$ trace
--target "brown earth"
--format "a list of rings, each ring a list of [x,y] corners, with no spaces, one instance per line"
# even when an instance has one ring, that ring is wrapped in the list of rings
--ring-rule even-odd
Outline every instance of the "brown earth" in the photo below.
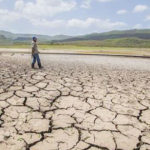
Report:
[[[1,54],[0,57],[0,150],[150,150],[150,60],[148,59],[111,57],[89,56],[42,55],[41,57],[44,67],[42,70],[36,69],[34,70],[30,69],[30,56],[21,54],[10,55],[8,54]]]

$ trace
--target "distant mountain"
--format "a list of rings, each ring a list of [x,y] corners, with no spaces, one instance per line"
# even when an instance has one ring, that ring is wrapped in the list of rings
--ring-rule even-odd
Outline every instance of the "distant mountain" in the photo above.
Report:
[[[150,29],[143,29],[139,30],[133,29],[135,30],[127,30],[121,31],[117,30],[108,32],[100,33],[95,33],[79,36],[58,35],[53,36],[36,34],[15,34],[10,32],[4,31],[0,31],[0,45],[17,44],[30,44],[33,36],[34,36],[38,37],[39,41],[39,43],[44,44],[71,44],[75,45],[94,46],[108,46],[119,47],[117,46],[124,47],[150,47]]]
[[[39,40],[39,42],[44,43],[45,43],[55,40],[64,40],[70,38],[72,38],[72,36],[62,35],[48,36],[48,35],[32,34],[17,34],[6,31],[0,30],[0,39],[2,39],[1,35],[2,36],[5,37],[5,41],[6,39],[8,40],[17,43],[27,43],[31,42],[33,36],[36,36]]]
[[[134,38],[117,38],[119,39],[115,39],[99,40],[90,40],[80,41],[64,42],[61,44],[70,45],[81,46],[96,47],[125,47],[140,48],[150,48],[150,38],[149,40],[145,39],[144,41],[144,39]],[[60,44],[62,43],[57,43]]]
[[[0,35],[0,45],[7,45],[12,44],[12,40],[8,38],[7,39],[4,35]]]
[[[63,35],[54,35],[56,36],[52,36],[51,39],[52,40],[63,40],[73,38],[73,36]]]
[[[126,38],[135,38],[146,39],[150,39],[150,29],[137,30],[135,30],[137,29],[133,30],[117,31],[113,31],[102,33],[94,33],[81,36],[79,36],[67,39],[60,41],[61,42],[67,42],[78,41],[93,40],[104,40],[111,39]]]
[[[0,31],[0,35],[2,35],[9,39],[10,38],[11,39],[16,38],[15,34],[13,34],[13,33],[1,30]]]

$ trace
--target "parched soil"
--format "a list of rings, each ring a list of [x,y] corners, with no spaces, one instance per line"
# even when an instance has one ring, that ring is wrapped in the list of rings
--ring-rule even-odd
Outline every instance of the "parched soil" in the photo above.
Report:
[[[150,60],[146,59],[127,58],[92,56],[74,56],[56,55],[50,56],[42,55],[41,57],[44,68],[42,70],[30,68],[30,55],[16,54],[17,55],[1,54],[0,57],[0,150],[150,150]]]

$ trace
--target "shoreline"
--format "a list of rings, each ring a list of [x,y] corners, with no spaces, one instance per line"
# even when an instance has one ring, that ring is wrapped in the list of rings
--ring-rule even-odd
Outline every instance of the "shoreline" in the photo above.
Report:
[[[60,49],[56,50],[50,50],[52,49],[48,50],[49,49],[45,50],[39,50],[40,54],[44,54],[57,55],[84,55],[99,56],[107,56],[122,57],[131,57],[135,58],[133,57],[140,58],[150,58],[150,54],[144,55],[127,54],[112,54],[106,51],[107,52],[102,51],[104,52],[89,51],[81,50],[66,50],[68,49],[64,50],[66,49],[62,50],[61,49],[59,50]],[[16,49],[0,48],[0,54],[7,54],[5,53],[12,54],[31,54],[30,50],[28,49],[18,49],[20,50]]]

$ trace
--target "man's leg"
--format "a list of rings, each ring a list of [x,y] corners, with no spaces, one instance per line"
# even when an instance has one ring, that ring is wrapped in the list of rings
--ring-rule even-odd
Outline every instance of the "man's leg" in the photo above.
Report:
[[[36,62],[36,57],[34,53],[33,57],[32,66],[33,69]]]
[[[39,68],[42,68],[40,59],[39,54],[36,54],[36,58],[38,63]]]

